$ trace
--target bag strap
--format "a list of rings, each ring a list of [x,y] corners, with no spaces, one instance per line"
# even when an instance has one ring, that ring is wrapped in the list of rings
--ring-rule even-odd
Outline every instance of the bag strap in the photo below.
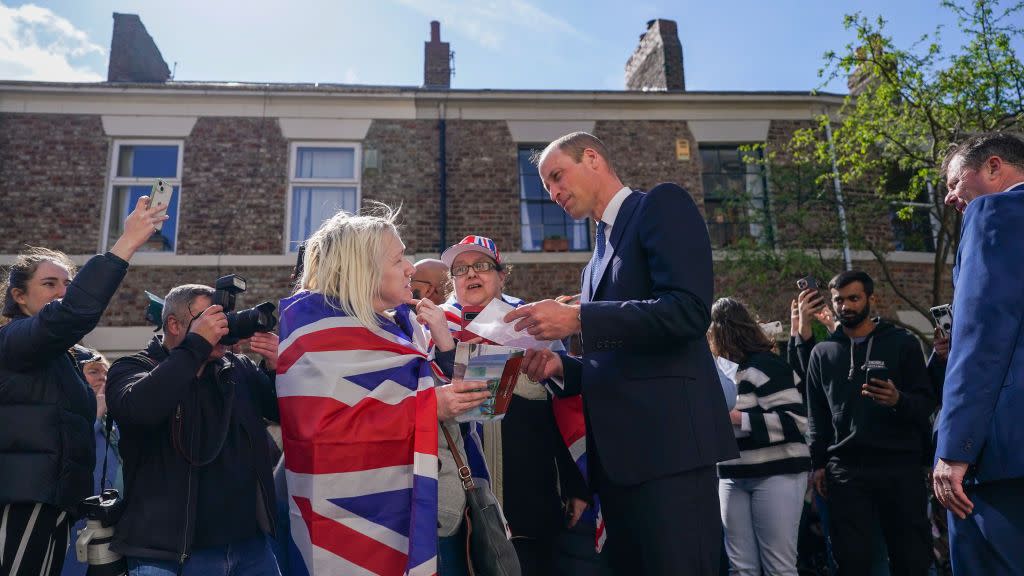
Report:
[[[475,488],[475,484],[473,480],[471,469],[465,463],[460,456],[458,448],[444,424],[439,421],[439,426],[444,434],[448,446],[458,468],[458,473],[464,489],[467,492]]]

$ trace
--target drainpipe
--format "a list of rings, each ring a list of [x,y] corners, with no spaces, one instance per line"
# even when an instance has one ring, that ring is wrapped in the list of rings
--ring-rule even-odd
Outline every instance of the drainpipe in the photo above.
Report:
[[[442,102],[439,106],[439,117],[438,121],[439,141],[439,157],[438,161],[439,175],[439,186],[440,190],[439,201],[439,244],[438,253],[443,252],[447,247],[446,233],[447,221],[447,177],[446,154],[446,104]]]
[[[837,160],[834,144],[831,126],[830,117],[826,124],[826,132],[828,140],[832,165],[834,189],[837,203],[837,207],[843,244],[843,252],[846,271],[852,270],[852,262],[845,211],[845,206],[840,179],[838,171]]]

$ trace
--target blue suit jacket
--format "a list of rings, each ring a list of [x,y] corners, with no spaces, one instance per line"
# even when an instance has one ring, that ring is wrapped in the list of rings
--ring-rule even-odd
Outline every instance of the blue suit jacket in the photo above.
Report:
[[[610,234],[611,252],[605,254],[596,287],[591,298],[590,264],[584,269],[581,313],[583,360],[564,357],[566,390],[582,390],[588,422],[588,446],[596,450],[611,482],[630,485],[739,457],[717,371],[706,340],[714,284],[710,243],[706,225],[690,195],[676,184],[661,184],[647,193],[634,192],[622,203]]]
[[[980,197],[969,204],[964,216],[960,243],[953,275],[955,291],[951,345],[939,419],[936,457],[971,463],[968,479],[976,483],[1024,476],[1024,315],[1024,185],[1009,191]]]

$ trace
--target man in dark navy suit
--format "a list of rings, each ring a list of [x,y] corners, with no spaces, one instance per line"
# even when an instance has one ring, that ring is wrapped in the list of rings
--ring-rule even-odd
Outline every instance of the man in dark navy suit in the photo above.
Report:
[[[676,184],[660,184],[644,194],[622,185],[604,143],[588,133],[574,132],[551,143],[539,157],[538,170],[550,197],[575,219],[590,217],[596,222],[595,254],[583,272],[581,305],[568,305],[546,300],[520,307],[505,318],[541,339],[556,339],[582,332],[582,359],[541,351],[530,351],[523,370],[534,380],[554,378],[564,394],[583,393],[587,423],[587,452],[591,484],[599,494],[608,534],[607,550],[617,574],[717,574],[722,540],[715,463],[739,457],[725,401],[706,339],[713,288],[712,256],[706,224],[689,194]]]
[[[938,429],[934,483],[935,496],[949,511],[949,544],[954,574],[1024,574],[1024,344],[1024,210],[1024,141],[1005,133],[979,135],[950,150],[942,166],[949,190],[945,201],[964,213],[960,242],[954,270],[953,326]]]

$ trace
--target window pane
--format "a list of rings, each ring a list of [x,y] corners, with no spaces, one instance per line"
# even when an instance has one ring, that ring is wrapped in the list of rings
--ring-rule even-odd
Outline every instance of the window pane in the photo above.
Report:
[[[112,246],[123,232],[124,221],[141,196],[150,194],[152,186],[115,186],[111,203],[111,212],[107,245]],[[161,230],[153,233],[147,243],[141,247],[139,251],[156,252],[174,252],[176,244],[176,234],[180,191],[179,187],[175,185],[166,214],[170,217],[163,224]]]
[[[117,177],[154,178],[177,178],[178,146],[154,145],[140,145],[136,146],[119,146]]]
[[[340,210],[355,213],[357,209],[356,203],[357,189],[353,187],[295,187],[292,192],[291,209],[291,222],[289,244],[289,250],[294,251],[298,249],[298,244],[307,239],[321,224]]]
[[[570,250],[590,251],[590,244],[591,242],[587,219],[577,221],[573,221],[571,226],[570,237]]]
[[[542,181],[536,171],[531,172],[520,176],[521,182],[521,198],[535,199],[540,200],[548,200],[549,196],[547,192],[543,187]]]
[[[896,250],[901,251],[935,252],[934,233],[929,207],[912,207],[909,219],[901,218],[899,212],[905,206],[896,204],[892,206],[891,215],[891,220],[894,236]]]
[[[522,250],[527,251],[538,251],[542,249],[543,233],[543,227],[534,225],[522,225]]]
[[[532,225],[542,224],[543,220],[542,213],[543,215],[544,205],[540,203],[533,203],[523,202],[521,206],[521,224],[525,226]]]
[[[711,172],[716,173],[720,171],[720,166],[718,160],[718,149],[710,148],[711,149],[701,148],[700,151],[703,172],[707,173]]]
[[[355,152],[353,148],[322,148],[300,147],[297,152],[295,178],[335,179],[355,179]]]

